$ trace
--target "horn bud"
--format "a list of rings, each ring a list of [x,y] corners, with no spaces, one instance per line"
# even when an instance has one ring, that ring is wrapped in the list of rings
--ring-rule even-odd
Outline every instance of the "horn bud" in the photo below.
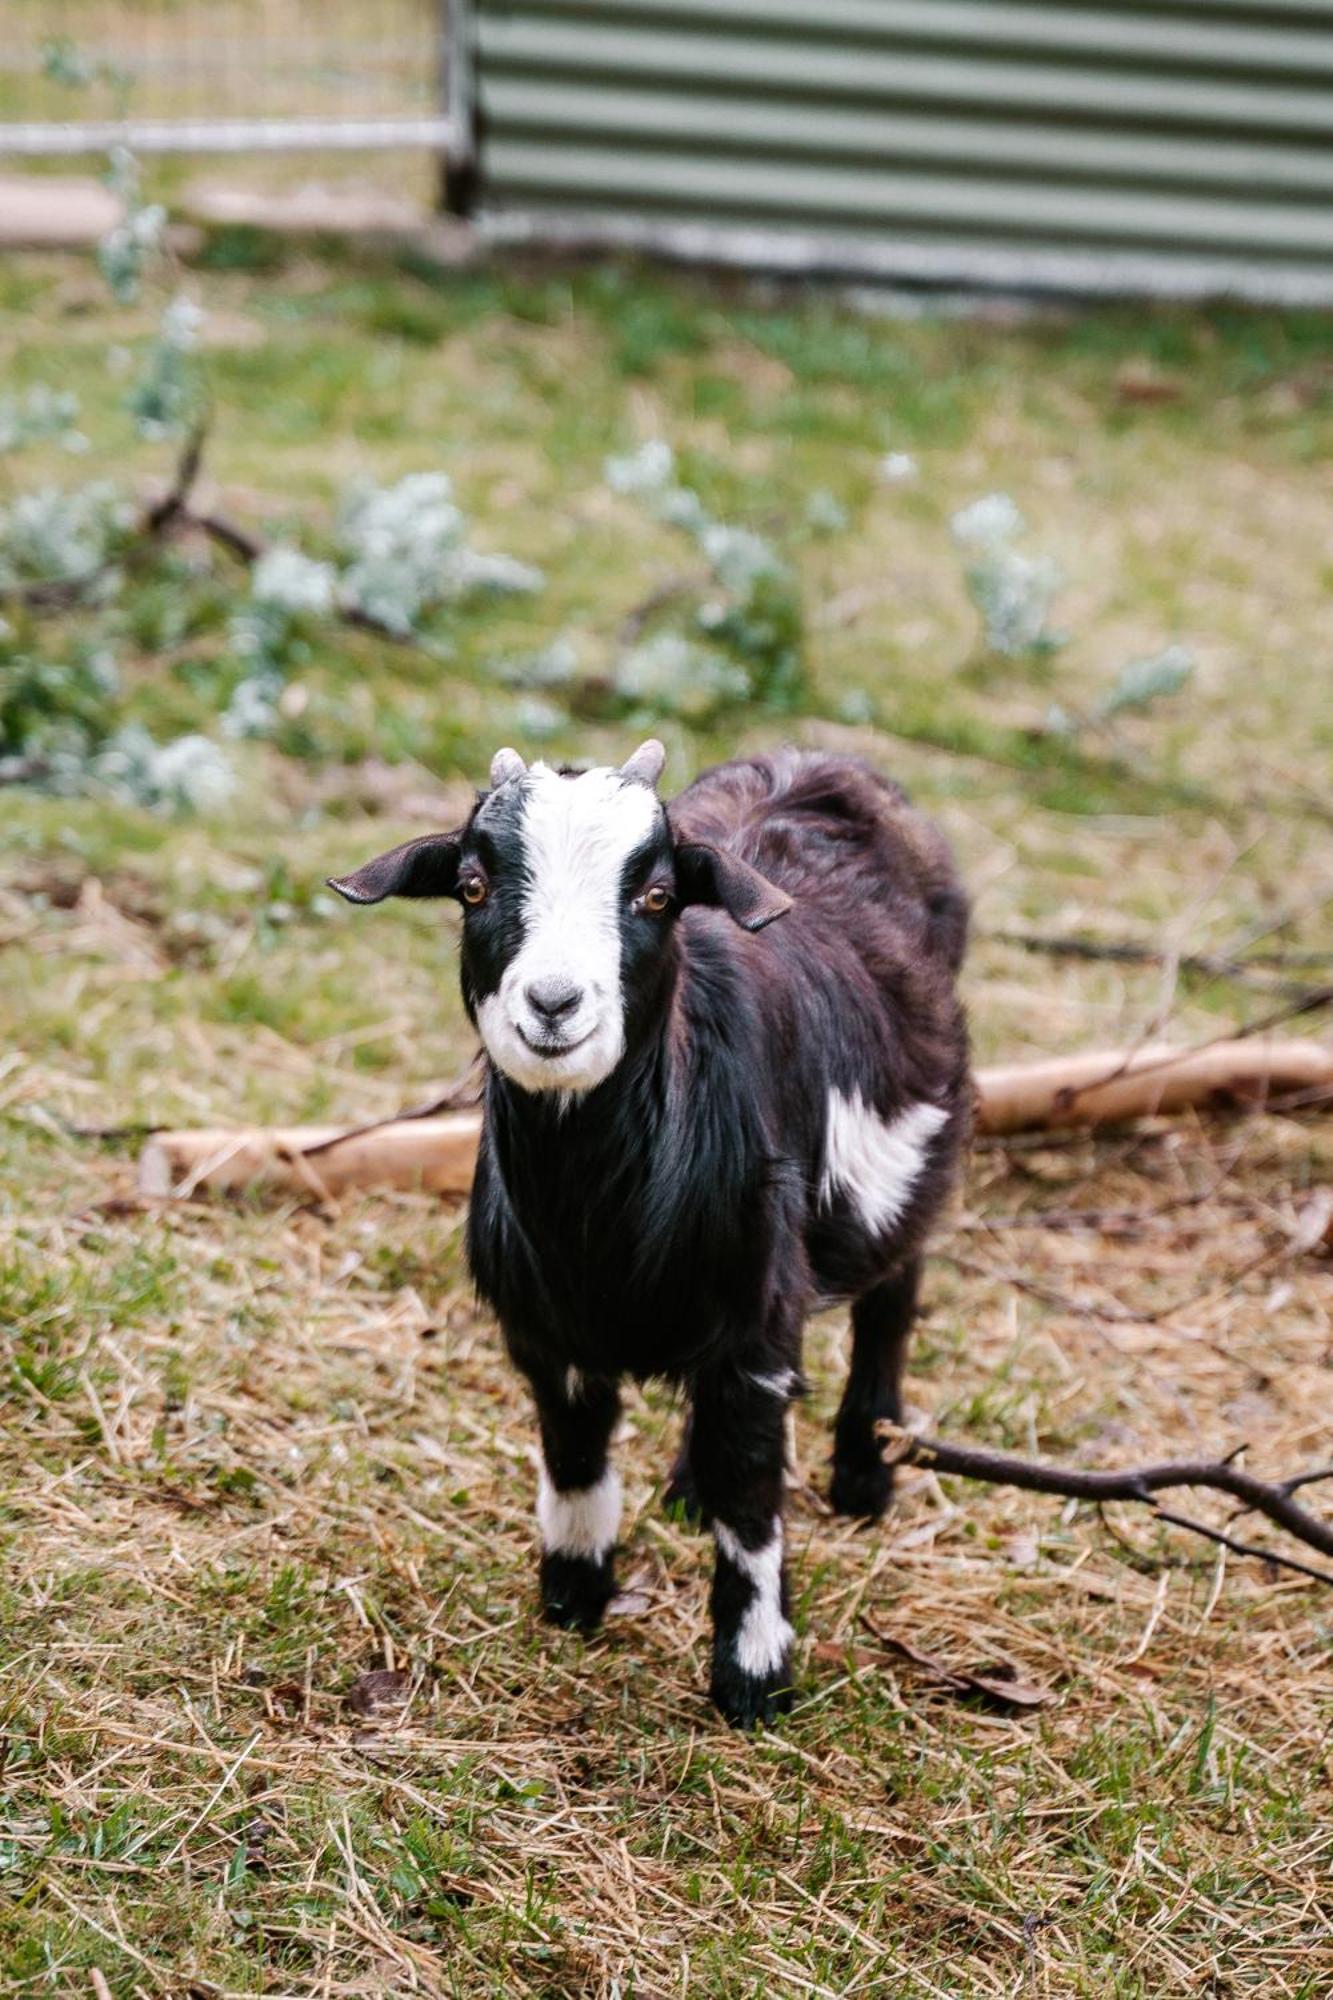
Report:
[[[517,751],[509,747],[503,747],[496,752],[491,762],[489,777],[491,789],[497,789],[507,783],[526,774],[527,766]]]
[[[656,739],[648,739],[620,766],[620,775],[627,780],[644,784],[650,788],[655,788],[665,766],[666,752],[662,743]]]

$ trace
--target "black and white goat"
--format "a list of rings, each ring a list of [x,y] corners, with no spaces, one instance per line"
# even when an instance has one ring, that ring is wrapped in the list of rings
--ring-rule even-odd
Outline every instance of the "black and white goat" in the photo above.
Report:
[[[954,984],[966,934],[967,908],[943,839],[894,786],[852,759],[786,750],[710,770],[665,809],[655,794],[664,752],[649,741],[619,769],[555,770],[502,749],[464,827],[412,841],[331,885],[355,903],[446,895],[462,902],[461,988],[488,1055],[484,1124],[467,1235],[473,1274],[536,1398],[544,1465],[538,1500],[543,1608],[557,1624],[593,1628],[612,1595],[621,1485],[608,1459],[622,1377],[667,1377],[687,1390],[690,1414],[671,1493],[695,1506],[714,1534],[712,1698],[741,1725],[770,1717],[790,1699],[792,1639],[783,1558],[784,1415],[800,1384],[802,1324],[816,1301],[852,1299],[853,1359],[835,1429],[831,1499],[841,1513],[877,1517],[891,1495],[872,1427],[900,1414],[900,1377],[915,1304],[920,1248],[952,1180],[970,1116],[966,1031]]]

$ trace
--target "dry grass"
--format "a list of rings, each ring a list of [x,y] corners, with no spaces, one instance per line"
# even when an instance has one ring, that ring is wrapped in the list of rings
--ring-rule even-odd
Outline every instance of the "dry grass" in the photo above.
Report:
[[[1321,1996],[1333,1989],[1329,1595],[1209,1550],[1148,1520],[906,1474],[894,1517],[873,1534],[830,1519],[820,1498],[846,1325],[835,1313],[810,1329],[811,1397],[795,1418],[791,1512],[804,1697],[782,1731],[742,1741],[705,1704],[706,1545],[659,1506],[677,1415],[656,1388],[628,1402],[624,1602],[594,1642],[548,1632],[534,1617],[531,1421],[462,1271],[458,1214],[418,1197],[367,1198],[332,1209],[134,1202],[131,1136],[95,1141],[73,1127],[386,1112],[457,1073],[468,1049],[434,912],[322,915],[309,887],[439,809],[433,779],[256,754],[245,812],[217,826],[168,825],[97,804],[6,798],[0,905],[0,1300],[8,1369],[0,1420],[0,1989],[7,1993],[619,1996],[1089,1996]],[[929,433],[954,359],[937,453],[901,517],[875,494],[816,595],[852,608],[818,627],[821,687],[871,686],[898,736],[801,723],[804,736],[866,747],[944,819],[978,895],[979,936],[966,982],[979,1052],[989,1059],[1169,1032],[1200,1037],[1273,1005],[1268,982],[1028,957],[991,933],[1052,928],[1229,954],[1253,940],[1328,952],[1327,701],[1300,671],[1321,616],[1308,513],[1293,523],[1276,494],[1327,484],[1305,419],[1268,423],[1269,375],[1220,395],[1206,425],[1167,407],[1097,439],[1094,346],[1148,337],[1089,331],[1032,368],[1045,334],[862,327],[823,310],[736,308],[746,342],[773,355],[752,383],[756,409],[730,400],[751,348],[705,297],[650,285],[525,318],[478,287],[440,304],[390,285],[309,279],[312,327],[265,317],[267,349],[220,388],[255,426],[220,422],[221,477],[315,515],[337,454],[403,470],[434,394],[475,509],[496,542],[548,561],[553,622],[643,590],[672,552],[596,491],[599,454],[643,417],[700,441],[712,421],[744,452],[791,429],[793,468],[740,489],[759,514],[850,462],[838,372],[882,358]],[[909,1395],[943,1432],[1092,1463],[1247,1445],[1255,1469],[1294,1469],[1328,1459],[1333,1273],[1301,1231],[1333,1163],[1330,1122],[1297,1111],[982,1151],[934,1261]],[[1046,693],[1023,679],[912,673],[913,654],[956,660],[966,623],[940,514],[1012,465],[1035,496],[1073,464],[1067,516],[1095,537],[1082,581],[1092,636],[1059,670],[1099,685],[1123,652],[1179,625],[1181,582],[1143,525],[1170,500],[1183,538],[1192,481],[1212,533],[1234,489],[1230,582],[1193,592],[1202,684],[1168,720],[1129,725],[1116,771],[1021,736]],[[424,688],[384,651],[334,656],[313,703],[359,688],[449,720],[426,761],[456,784],[504,724],[464,632],[457,674]],[[960,1669],[1007,1663],[1049,1697],[1021,1714],[962,1700],[877,1642],[878,1630]],[[29,373],[54,342],[86,388],[78,316],[26,317],[51,274],[35,265],[0,320],[0,348]],[[129,639],[131,678],[175,717],[194,694]],[[628,305],[671,353],[625,391]],[[366,390],[356,343],[395,355],[394,388]],[[441,347],[381,325],[406,310],[441,314]],[[296,385],[309,379],[329,445],[294,423]],[[224,280],[217,303],[264,317],[263,287]],[[673,733],[676,776],[712,748]],[[1099,597],[1102,515],[1119,582]],[[892,577],[893,618],[863,606]]]
[[[908,1474],[888,1529],[868,1535],[829,1518],[819,1492],[846,1327],[832,1314],[811,1329],[813,1395],[794,1425],[792,1523],[806,1697],[784,1732],[749,1743],[722,1730],[704,1702],[706,1549],[659,1507],[676,1414],[657,1390],[632,1398],[621,1444],[629,1494],[622,1612],[588,1645],[541,1629],[532,1606],[531,1423],[459,1265],[457,1216],[422,1198],[365,1199],[329,1212],[126,1204],[130,1173],[56,1139],[40,1145],[55,1203],[12,1202],[0,1260],[18,1366],[4,1423],[8,1523],[2,1859],[23,1890],[8,1919],[11,1991],[72,1990],[91,1964],[128,1992],[655,1994],[1321,1994],[1331,1984],[1328,1606],[1323,1593],[1164,1534],[1131,1508],[1102,1523],[1089,1511]],[[1299,1250],[1299,1220],[1332,1150],[1319,1126],[1273,1117],[978,1155],[965,1206],[940,1246],[910,1394],[946,1432],[1093,1461],[1248,1444],[1255,1467],[1294,1468],[1327,1457],[1333,1290],[1326,1260]],[[991,1713],[958,1701],[874,1645],[874,1627],[959,1667],[1007,1662],[1051,1694],[1036,1713]],[[150,992],[136,932],[69,914],[61,955],[138,999]],[[95,1108],[58,1069],[11,1064],[2,1089],[16,1125]],[[347,1697],[371,1668],[396,1670],[386,1706]]]

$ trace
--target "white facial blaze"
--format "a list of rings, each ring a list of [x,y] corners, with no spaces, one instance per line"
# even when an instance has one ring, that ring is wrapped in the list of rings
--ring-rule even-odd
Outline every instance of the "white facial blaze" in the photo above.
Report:
[[[629,857],[651,836],[661,807],[648,785],[623,780],[617,771],[603,767],[569,779],[539,763],[528,772],[520,829],[528,880],[523,906],[523,938],[496,991],[478,1005],[478,1024],[489,1053],[500,1069],[527,1090],[582,1091],[600,1082],[614,1069],[625,1049],[620,959],[624,869]],[[553,1030],[527,998],[529,987],[546,983],[578,992],[578,1002]]]
[[[783,1665],[794,1639],[793,1628],[782,1613],[781,1578],[783,1555],[783,1528],[781,1518],[776,1518],[768,1541],[757,1550],[747,1549],[737,1536],[721,1522],[715,1523],[714,1533],[719,1552],[748,1578],[753,1592],[738,1629],[735,1652],[737,1663],[745,1673],[760,1676],[771,1674]]]
[[[820,1186],[820,1201],[827,1206],[835,1191],[843,1191],[868,1229],[878,1234],[887,1230],[904,1215],[924,1165],[926,1149],[932,1136],[947,1122],[948,1112],[935,1104],[917,1103],[887,1122],[865,1104],[858,1092],[848,1097],[833,1089],[829,1093],[824,1165]]]
[[[543,1466],[540,1478],[537,1506],[537,1517],[545,1552],[600,1561],[614,1545],[619,1527],[621,1508],[621,1483],[618,1473],[610,1466],[593,1486],[562,1491],[555,1488]]]

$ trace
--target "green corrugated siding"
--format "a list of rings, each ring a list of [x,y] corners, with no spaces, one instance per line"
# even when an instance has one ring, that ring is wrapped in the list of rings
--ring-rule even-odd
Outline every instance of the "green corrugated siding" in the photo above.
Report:
[[[476,85],[482,123],[482,213],[557,235],[600,229],[629,241],[671,231],[706,255],[709,231],[765,262],[765,245],[786,238],[816,262],[880,273],[1021,283],[1056,279],[1133,288],[1194,274],[1196,288],[1273,289],[1285,280],[1333,290],[1333,1],[1181,0],[1109,7],[1064,0],[1013,6],[961,0],[482,0],[476,5]]]

